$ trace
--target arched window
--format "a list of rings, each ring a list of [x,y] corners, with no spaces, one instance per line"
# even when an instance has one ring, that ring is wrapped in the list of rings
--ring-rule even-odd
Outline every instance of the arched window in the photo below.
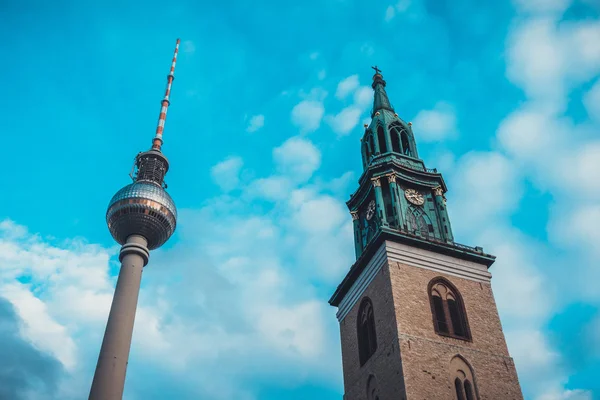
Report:
[[[379,400],[379,389],[377,383],[377,381],[374,375],[370,375],[367,382],[367,400]]]
[[[454,337],[458,339],[467,340],[471,339],[465,310],[461,295],[455,287],[446,279],[440,277],[431,281],[428,287],[435,332],[441,335]]]
[[[472,369],[465,359],[461,356],[457,355],[450,361],[450,369],[451,377],[454,381],[455,396],[455,400],[478,400],[477,391],[475,385],[475,377]]]
[[[388,152],[386,143],[384,130],[382,126],[380,124],[377,129],[377,135],[380,152],[382,154]]]
[[[365,142],[363,145],[363,151],[365,159],[365,164],[368,164],[370,160],[370,152],[368,142]]]
[[[425,238],[427,238],[434,233],[434,229],[432,224],[429,218],[423,211],[420,207],[414,207],[410,206],[407,210],[406,214],[407,228],[410,233],[417,234]]]
[[[392,151],[408,156],[413,157],[417,157],[416,150],[413,146],[413,142],[411,142],[409,133],[404,126],[397,122],[392,122],[389,126],[390,138],[391,136]]]
[[[375,351],[377,347],[375,325],[375,321],[372,303],[367,297],[362,302],[359,308],[357,322],[358,345],[359,351],[359,359],[361,367],[365,363]]]

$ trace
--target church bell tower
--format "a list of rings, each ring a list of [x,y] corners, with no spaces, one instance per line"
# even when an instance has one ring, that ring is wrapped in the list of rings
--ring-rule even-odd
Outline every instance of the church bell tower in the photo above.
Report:
[[[370,125],[366,125],[361,145],[363,171],[358,188],[347,203],[353,220],[356,260],[328,303],[336,307],[340,327],[344,376],[345,400],[434,400],[441,399],[470,400],[523,399],[513,360],[509,355],[492,291],[489,269],[496,259],[479,247],[470,247],[455,242],[448,214],[445,195],[447,188],[442,176],[436,169],[429,169],[419,157],[411,123],[406,123],[398,117],[387,96],[386,83],[379,69],[375,67],[373,81],[374,99]]]

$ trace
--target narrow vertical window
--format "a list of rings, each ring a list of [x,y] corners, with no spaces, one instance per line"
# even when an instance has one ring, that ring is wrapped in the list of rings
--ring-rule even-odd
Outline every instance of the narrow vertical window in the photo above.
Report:
[[[375,351],[377,347],[375,324],[375,321],[373,309],[371,302],[368,298],[365,298],[359,308],[357,323],[358,344],[359,352],[359,360],[361,367],[368,360]]]
[[[400,134],[397,128],[394,128],[390,130],[392,146],[392,151],[397,153],[402,154],[402,151],[400,141]]]
[[[365,164],[368,164],[370,160],[370,152],[368,142],[367,142],[363,144],[363,149],[365,156]]]
[[[394,209],[392,203],[392,199],[390,187],[389,183],[386,179],[381,185],[382,189],[382,193],[386,216],[386,220],[391,226],[395,226]]]
[[[367,400],[379,400],[379,391],[377,381],[374,375],[370,375],[368,379],[367,386]]]
[[[456,378],[454,382],[457,400],[465,400],[465,396],[463,390],[463,386],[461,380],[458,378]]]
[[[442,298],[434,294],[433,298],[435,317],[436,322],[438,331],[444,333],[449,333],[448,326],[446,321]]]
[[[377,135],[380,152],[382,154],[387,152],[387,145],[386,143],[384,130],[382,126],[378,126],[377,131]]]
[[[463,322],[460,313],[459,307],[454,299],[449,298],[447,301],[449,311],[453,329],[454,334],[458,336],[464,336]]]
[[[466,400],[475,400],[474,391],[473,393],[473,388],[470,381],[467,378],[464,383],[464,387],[466,396]]]
[[[402,144],[403,154],[410,156],[412,156],[412,151],[411,151],[407,133],[404,131],[403,130],[401,134],[401,138]]]

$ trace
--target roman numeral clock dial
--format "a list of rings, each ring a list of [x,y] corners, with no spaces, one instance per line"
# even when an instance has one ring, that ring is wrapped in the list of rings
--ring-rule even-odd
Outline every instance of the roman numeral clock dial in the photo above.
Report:
[[[424,204],[425,200],[423,195],[417,191],[413,189],[409,189],[405,190],[405,198],[412,204],[420,206]]]
[[[366,219],[369,221],[373,217],[375,213],[376,205],[374,200],[371,200],[369,204],[368,205],[366,212]]]

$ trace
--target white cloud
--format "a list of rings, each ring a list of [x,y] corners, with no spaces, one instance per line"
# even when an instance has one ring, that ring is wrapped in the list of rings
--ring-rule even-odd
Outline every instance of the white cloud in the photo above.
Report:
[[[494,294],[510,352],[514,359],[526,398],[533,398],[551,387],[561,389],[565,373],[561,354],[550,343],[542,330],[555,307],[557,292],[554,281],[545,276],[553,261],[547,245],[538,243],[512,226],[511,215],[517,208],[523,194],[522,172],[514,161],[499,152],[472,152],[460,158],[451,172],[448,184],[452,189],[448,197],[448,207],[455,235],[465,235],[466,241],[459,236],[456,241],[482,245],[485,251],[497,256],[497,260],[492,269]]]
[[[26,286],[14,283],[12,284],[6,284],[0,287],[0,294],[12,303],[23,322],[23,336],[27,338],[39,348],[57,358],[67,369],[73,369],[76,362],[76,347],[66,327],[59,323],[50,315],[46,304],[34,296]]]
[[[264,115],[259,114],[251,117],[247,128],[246,131],[251,133],[256,131],[260,129],[264,126]]]
[[[334,115],[327,115],[325,119],[328,125],[340,136],[348,135],[358,124],[362,115],[369,107],[373,100],[373,96],[372,89],[367,86],[359,86],[358,75],[353,75],[339,82],[336,95],[339,99],[343,99],[353,93],[353,103]]]
[[[297,253],[298,260],[308,271],[332,284],[337,283],[347,269],[353,262],[353,227],[346,208],[342,202],[328,195],[321,194],[314,188],[299,188],[290,194],[288,200],[287,213],[290,217],[286,224],[295,237],[299,238],[308,235],[307,237],[294,243]]]
[[[558,133],[569,129],[567,122],[562,120],[554,120],[553,115],[543,111],[536,110],[531,107],[522,107],[522,108],[508,115],[501,123],[498,129],[497,136],[500,143],[510,154],[520,159],[529,160],[534,160],[540,157],[546,157],[548,151],[561,147],[562,136]]]
[[[561,47],[562,43],[557,36],[553,21],[549,19],[537,19],[525,24],[517,29],[512,35],[508,51],[508,78],[523,87],[527,94],[531,97],[540,99],[548,96],[553,103],[564,96],[564,84],[561,78],[564,62]]]
[[[314,87],[316,88],[312,88],[309,92],[305,92],[304,90],[300,90],[299,92],[299,96],[303,99],[305,100],[309,100],[319,102],[323,102],[329,93],[321,87]]]
[[[367,86],[358,87],[354,93],[354,104],[361,109],[365,110],[372,104],[373,100],[373,91],[371,87]]]
[[[388,22],[394,18],[396,13],[395,7],[391,5],[387,7],[385,15],[385,21]]]
[[[338,83],[336,92],[335,96],[339,99],[343,99],[356,90],[359,86],[359,82],[358,75],[353,75],[344,79]]]
[[[239,157],[228,157],[211,168],[211,175],[215,183],[220,186],[223,191],[228,192],[238,187],[240,183],[239,175],[244,161]]]
[[[515,360],[524,374],[529,373],[539,373],[543,374],[544,371],[537,371],[539,367],[551,368],[555,365],[559,358],[559,354],[549,348],[546,337],[540,331],[530,330],[512,330],[508,336],[508,339],[514,352]]]
[[[578,204],[574,207],[557,209],[553,214],[548,229],[551,240],[556,243],[561,243],[563,247],[567,247],[584,254],[588,254],[592,260],[600,257],[600,249],[597,245],[600,240],[600,206],[596,203],[585,203]],[[591,269],[584,274],[574,278],[579,284],[582,294],[586,294],[596,298],[598,291],[594,288],[596,279],[591,278],[600,278],[600,271],[596,271],[595,267],[590,265]]]
[[[600,167],[600,142],[583,139],[592,135],[594,128],[590,129],[586,126],[577,126],[569,119],[538,109],[533,105],[524,105],[522,108],[512,113],[500,124],[497,135],[498,140],[502,147],[522,165],[527,167],[532,173],[536,183],[545,188],[550,188],[563,191],[568,188],[583,193],[594,198],[600,198],[600,182],[596,177],[595,171]],[[552,157],[547,156],[552,153]]]
[[[418,136],[422,141],[427,142],[441,141],[448,138],[453,137],[456,133],[456,116],[452,106],[443,102],[438,102],[432,110],[421,110],[413,120],[413,129],[418,132]]]
[[[324,344],[324,333],[320,327],[316,329],[304,329],[309,325],[314,323],[316,318],[324,318],[323,311],[323,305],[315,301],[311,301],[289,308],[283,307],[276,305],[267,305],[257,313],[258,324],[258,328],[263,335],[268,339],[270,344],[286,353],[290,352],[305,357],[315,357],[319,355]]]
[[[433,166],[439,170],[444,172],[449,173],[454,170],[456,162],[456,157],[454,153],[450,151],[446,150],[441,150],[437,155],[434,162]]]
[[[316,60],[319,56],[320,54],[318,52],[314,52],[310,54],[309,57],[312,60]]]
[[[187,40],[183,42],[183,51],[184,53],[193,54],[195,53],[196,49],[194,42],[190,40]]]
[[[355,179],[355,175],[353,171],[347,171],[339,177],[334,179],[327,183],[326,188],[333,192],[342,196],[346,196],[349,186],[353,181]]]
[[[26,228],[6,219],[0,225],[0,295],[11,301],[22,321],[22,335],[39,349],[55,357],[67,368],[59,398],[81,398],[82,392],[73,393],[74,388],[89,388],[90,369],[95,363],[103,329],[112,297],[113,287],[108,275],[109,257],[116,249],[106,249],[77,240],[69,240],[56,245],[44,240],[41,236],[29,233]],[[27,283],[18,282],[19,277],[25,278]]]
[[[307,100],[303,100],[294,107],[291,114],[292,122],[304,132],[311,132],[317,130],[319,127],[324,114],[324,107],[322,101]]]
[[[536,400],[593,400],[593,393],[589,391],[583,390],[564,390],[560,388],[551,389],[542,395],[536,398]]]
[[[330,232],[339,227],[344,222],[348,221],[348,214],[340,202],[329,196],[317,196],[319,197],[310,198],[300,202],[297,205],[293,217],[294,224],[301,229],[309,233]],[[295,196],[292,193],[292,198]]]
[[[591,118],[600,124],[600,78],[585,95],[583,99],[584,105],[590,118]]]
[[[201,359],[204,373],[193,375],[197,394],[217,399],[235,398],[253,399],[248,383],[256,376],[285,380],[295,384],[307,379],[325,385],[340,386],[339,352],[334,345],[338,339],[329,305],[314,296],[313,280],[339,278],[340,272],[351,264],[345,246],[351,243],[352,235],[343,203],[312,189],[303,197],[290,196],[302,179],[308,179],[320,165],[320,152],[313,144],[303,138],[291,138],[272,152],[278,174],[249,182],[248,188],[271,182],[291,182],[270,213],[259,210],[251,198],[224,196],[212,199],[200,210],[180,210],[179,241],[171,248],[154,252],[143,278],[128,374],[130,383],[128,391],[135,391],[135,378],[144,370],[167,375],[198,369]],[[108,278],[109,251],[98,246],[74,243],[68,247],[53,247],[9,220],[0,223],[0,270],[0,293],[15,304],[24,322],[24,334],[38,346],[72,367],[66,379],[60,399],[80,398],[87,390],[101,340],[114,285]],[[15,283],[14,278],[25,275],[32,276],[32,286]],[[319,216],[318,224],[311,224],[309,218]],[[251,367],[260,361],[260,371]],[[216,382],[229,387],[224,392]],[[41,297],[33,296],[34,286]],[[299,263],[291,271],[289,263]]]
[[[360,51],[368,57],[372,57],[375,51],[375,50],[371,44],[367,43],[366,43],[362,45],[361,46]]]
[[[513,0],[519,11],[528,13],[555,14],[559,15],[563,13],[569,6],[572,2],[572,0]]]
[[[317,76],[319,80],[324,80],[326,77],[326,70],[323,69],[318,72],[318,76]]]
[[[329,115],[326,117],[326,121],[336,133],[340,136],[344,136],[348,134],[357,126],[360,119],[362,113],[361,109],[355,106],[350,106],[343,109],[337,114],[334,116]]]
[[[598,43],[590,38],[597,33],[598,21],[561,21],[560,12],[566,8],[566,1],[531,2],[520,2],[522,12],[538,13],[531,18],[517,18],[507,41],[507,77],[525,91],[528,100],[503,120],[496,134],[496,151],[487,153],[469,153],[457,161],[450,177],[449,209],[455,234],[466,234],[469,241],[484,245],[484,249],[499,257],[492,270],[494,291],[510,351],[514,358],[526,398],[545,399],[591,398],[591,393],[580,390],[564,390],[570,371],[566,371],[564,356],[549,340],[545,328],[555,309],[570,302],[597,301],[597,291],[590,282],[595,282],[600,276],[593,267],[598,256],[590,243],[600,236],[595,205],[600,195],[600,185],[592,172],[599,170],[600,145],[594,135],[595,129],[589,122],[577,124],[563,115],[572,90],[593,79],[600,71]],[[525,181],[553,198],[547,229],[551,243],[539,243],[513,227],[511,218],[522,200]],[[590,115],[594,114],[592,100],[594,93],[592,89],[584,101]]]
[[[259,198],[275,202],[288,199],[291,191],[299,185],[304,183],[310,179],[320,166],[321,162],[321,154],[318,148],[310,141],[301,137],[291,137],[279,146],[273,149],[273,157],[276,173],[268,177],[256,179],[250,182],[245,191],[246,196],[250,199]]]
[[[552,310],[554,299],[554,290],[551,284],[540,271],[545,259],[538,254],[543,254],[545,250],[543,245],[528,237],[514,227],[508,227],[505,221],[494,221],[495,215],[485,220],[481,220],[479,228],[477,242],[497,256],[497,260],[493,267],[493,287],[503,289],[495,292],[495,296],[500,314],[505,317],[504,326],[513,329],[521,328],[536,329],[547,317]]]
[[[311,141],[298,137],[292,137],[278,147],[273,150],[273,158],[279,172],[298,182],[303,182],[309,179],[320,166],[321,160],[321,154],[319,150]]]
[[[527,95],[549,110],[562,110],[566,105],[566,93],[575,86],[592,78],[600,71],[600,43],[596,39],[600,34],[600,21],[594,20],[579,22],[562,22],[558,24],[554,18],[541,17],[526,20],[517,26],[510,35],[508,43],[508,53],[507,74],[510,80],[523,88]]]
[[[561,174],[557,176],[563,179],[565,183],[564,186],[569,187],[583,194],[590,196],[590,199],[600,199],[600,181],[598,178],[598,171],[600,171],[600,141],[596,140],[592,142],[591,140],[574,147],[573,151],[567,153],[562,166],[564,168]],[[571,171],[567,170],[571,167]]]
[[[412,0],[399,0],[395,5],[391,5],[386,8],[385,18],[384,18],[386,22],[388,22],[392,20],[396,15],[398,13],[400,14],[406,12],[409,8],[411,6]]]
[[[294,186],[292,182],[289,178],[280,176],[272,176],[270,177],[257,179],[251,182],[246,190],[246,194],[252,198],[256,197],[272,201],[277,201],[285,199]]]
[[[24,227],[15,223],[11,220],[6,219],[0,222],[0,232],[2,232],[3,238],[12,240],[21,238],[26,237],[27,233],[27,229]]]

